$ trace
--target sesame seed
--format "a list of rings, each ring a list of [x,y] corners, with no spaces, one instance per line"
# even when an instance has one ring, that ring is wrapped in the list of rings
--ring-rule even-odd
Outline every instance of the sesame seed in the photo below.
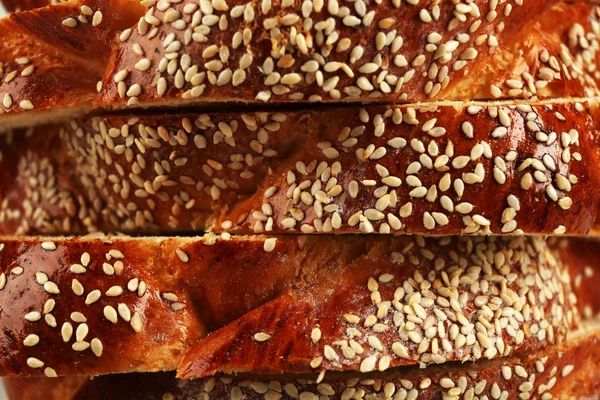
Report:
[[[82,313],[78,312],[72,312],[70,316],[71,320],[75,322],[86,322],[87,320],[87,319]]]
[[[85,338],[89,332],[89,328],[87,324],[86,323],[82,323],[77,327],[76,332],[76,341],[78,342],[82,342]]]
[[[106,319],[113,323],[117,323],[118,319],[117,312],[112,306],[108,305],[106,307],[105,305],[103,312]]]
[[[30,347],[34,346],[39,343],[39,336],[34,334],[30,334],[23,340],[23,344],[28,347]]]
[[[67,18],[62,21],[62,25],[70,28],[74,28],[77,26],[77,22],[74,18],[70,17],[68,18]]]
[[[53,242],[43,242],[41,245],[42,248],[47,251],[53,251],[57,248],[55,243]]]
[[[44,288],[46,292],[53,294],[59,294],[60,292],[59,288],[58,287],[55,283],[51,281],[48,281],[44,283]]]
[[[92,352],[98,357],[101,357],[103,350],[103,346],[101,341],[97,338],[93,338],[90,343]]]
[[[46,367],[44,371],[45,376],[49,378],[55,378],[58,376],[56,372],[53,368],[47,367]]]
[[[64,342],[69,342],[72,336],[73,332],[73,328],[71,324],[72,323],[66,322],[62,325],[61,330],[61,336]]]
[[[27,365],[32,368],[39,369],[37,368],[41,368],[44,366],[44,362],[38,359],[33,357],[29,357],[27,360]]]
[[[86,269],[81,265],[79,264],[74,264],[70,266],[70,271],[75,274],[82,274],[86,273]]]
[[[377,359],[375,356],[369,356],[362,361],[360,367],[360,371],[364,373],[373,371],[376,367]]]
[[[88,305],[90,305],[94,303],[101,298],[101,294],[100,290],[97,289],[92,291],[86,296],[85,304]]]
[[[123,304],[124,303],[119,303],[118,306],[118,312],[121,317],[124,321],[129,322],[131,321],[131,313],[127,305]]]
[[[73,279],[72,282],[72,289],[74,293],[78,296],[80,296],[84,294],[84,288],[82,284],[76,279]]]
[[[137,333],[141,332],[143,328],[141,316],[138,312],[135,312],[132,317],[131,320],[131,325],[135,332]]]
[[[180,260],[181,261],[185,263],[189,262],[189,257],[185,252],[180,249],[177,249],[176,252],[177,255]]]
[[[263,342],[268,341],[271,337],[272,336],[264,332],[259,332],[253,335],[253,339],[258,342]]]
[[[265,252],[272,252],[275,248],[277,240],[276,238],[269,238],[264,241],[264,243],[263,248]]]
[[[87,350],[90,346],[90,342],[80,341],[72,344],[72,349],[79,352]]]
[[[562,370],[561,375],[563,376],[561,377],[566,377],[568,375],[573,371],[574,367],[573,365],[566,365]]]
[[[321,338],[321,330],[318,328],[313,328],[311,332],[311,339],[313,343],[313,344],[317,344]]]
[[[103,17],[103,15],[101,11],[96,11],[93,16],[92,22],[92,26],[95,27],[99,26],[101,24]]]

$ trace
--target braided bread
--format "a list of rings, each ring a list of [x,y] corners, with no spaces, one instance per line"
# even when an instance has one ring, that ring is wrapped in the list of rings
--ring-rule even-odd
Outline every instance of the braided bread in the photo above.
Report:
[[[249,234],[266,232],[281,233],[415,233],[426,234],[587,233],[594,220],[600,190],[596,145],[596,103],[554,103],[451,103],[388,107],[384,106],[238,114],[200,114],[100,117],[74,122],[62,129],[40,128],[28,134],[6,135],[2,147],[4,176],[0,191],[0,228],[5,233],[77,234],[87,231],[119,231],[141,233],[201,231],[207,229]]]
[[[9,394],[8,400],[37,400],[42,393],[47,400],[103,400],[107,398],[118,400],[133,400],[244,399],[252,400],[273,399],[317,399],[325,395],[328,399],[373,398],[397,398],[401,399],[424,398],[534,398],[566,400],[571,399],[595,398],[600,388],[600,378],[597,365],[600,360],[600,339],[597,322],[589,321],[583,330],[573,332],[568,341],[548,351],[533,352],[521,357],[512,357],[467,364],[454,363],[422,369],[404,367],[384,373],[360,374],[328,374],[322,377],[296,375],[223,377],[194,380],[179,380],[171,373],[111,375],[91,379],[72,377],[49,380],[45,378],[32,379],[12,378],[3,380]]]
[[[539,349],[564,340],[568,331],[579,324],[578,308],[595,307],[581,287],[574,286],[571,279],[583,269],[576,258],[572,271],[541,238],[458,237],[448,238],[353,236],[224,237],[220,239],[210,235],[205,238],[160,238],[86,237],[67,239],[3,238],[0,255],[0,300],[4,305],[0,326],[10,339],[1,342],[0,375],[37,376],[93,375],[124,372],[174,370],[185,355],[180,371],[183,376],[199,376],[231,366],[231,370],[248,370],[247,359],[257,371],[300,371],[357,369],[381,350],[380,369],[400,365],[500,357]],[[351,347],[339,348],[344,332],[352,332],[355,343]],[[389,329],[390,324],[414,324],[413,331]],[[198,340],[213,330],[213,334],[194,346]],[[497,316],[498,301],[506,302]],[[573,243],[571,252],[586,243]],[[448,339],[442,339],[442,329],[448,333]],[[314,364],[323,353],[328,357]],[[278,358],[282,351],[289,357]]]

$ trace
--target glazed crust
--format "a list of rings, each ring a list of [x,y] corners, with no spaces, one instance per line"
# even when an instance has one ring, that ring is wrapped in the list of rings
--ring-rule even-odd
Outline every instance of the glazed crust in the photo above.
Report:
[[[12,14],[0,20],[1,39],[0,45],[0,130],[67,119],[91,111],[92,101],[96,95],[96,86],[106,67],[113,38],[117,31],[129,26],[137,19],[140,6],[133,0],[84,0],[69,2],[25,12]]]
[[[489,54],[502,53],[505,43],[510,49],[530,21],[535,21],[552,2],[546,1],[497,3],[479,0],[463,5],[447,2],[400,5],[399,1],[360,4],[348,8],[336,1],[215,1],[211,4],[189,0],[176,4],[150,8],[145,17],[114,51],[97,104],[109,108],[165,106],[218,101],[262,102],[322,101],[379,102],[401,101],[416,102],[430,99],[473,100],[484,83],[478,77],[483,70],[489,78],[503,69],[496,70]],[[486,86],[484,96],[490,97]]]
[[[459,360],[464,361],[507,356],[516,351],[533,351],[544,337],[548,339],[562,331],[559,313],[568,317],[569,311],[551,306],[547,308],[540,303],[535,306],[509,302],[499,307],[504,291],[525,295],[522,299],[563,298],[561,294],[550,295],[558,286],[547,281],[550,289],[529,287],[527,295],[518,286],[533,279],[525,271],[524,264],[513,264],[507,260],[527,260],[526,265],[539,265],[556,262],[549,252],[543,251],[537,255],[526,256],[515,248],[516,253],[496,256],[500,239],[472,242],[481,252],[505,267],[501,268],[504,277],[517,278],[509,284],[498,277],[472,275],[471,263],[466,259],[469,246],[455,245],[458,258],[447,252],[448,247],[435,243],[437,238],[421,242],[421,249],[428,249],[422,254],[397,252],[395,246],[390,253],[370,250],[368,258],[346,265],[346,275],[356,275],[356,279],[346,280],[324,267],[342,255],[335,254],[332,246],[327,246],[329,263],[320,262],[322,276],[304,290],[293,291],[270,302],[210,335],[196,345],[186,354],[177,374],[183,378],[196,378],[219,373],[306,373],[325,370],[329,371],[358,370],[364,372],[420,363],[435,364]],[[413,264],[415,269],[396,270],[393,266],[398,259]],[[552,326],[532,320],[530,314],[547,316]],[[455,286],[448,292],[444,280],[455,281]],[[457,262],[466,275],[452,269]],[[377,244],[389,249],[389,242]],[[569,301],[578,299],[565,293]],[[452,243],[449,237],[439,241]],[[566,274],[561,282],[570,281]],[[504,313],[510,317],[502,322]],[[541,270],[541,276],[551,277]],[[373,264],[382,269],[372,270]],[[538,289],[544,294],[539,298]]]
[[[366,6],[365,12],[374,9],[374,19],[369,27],[348,27],[338,16],[326,20],[336,22],[336,31],[326,37],[333,45],[317,46],[321,34],[315,32],[319,20],[328,17],[337,2],[322,5],[322,12],[314,13],[321,3],[293,2],[281,11],[281,4],[253,1],[254,23],[243,22],[248,15],[233,19],[230,14],[246,8],[236,2],[226,6],[221,0],[199,7],[196,1],[182,2],[163,12],[154,8],[141,18],[139,25],[121,36],[124,42],[110,46],[115,33],[129,26],[146,11],[133,0],[108,1],[84,0],[16,14],[3,20],[3,78],[16,71],[18,76],[0,85],[0,95],[8,94],[7,105],[1,104],[3,129],[62,120],[91,111],[90,101],[97,96],[97,88],[102,88],[95,105],[105,108],[189,106],[214,102],[319,102],[323,101],[378,102],[409,102],[437,99],[465,100],[499,98],[568,98],[598,95],[598,7],[590,2],[557,3],[547,0],[531,2],[512,1],[501,4],[479,0],[466,7],[453,3],[395,8],[393,1]],[[291,21],[300,10],[312,6],[311,18],[299,17],[313,32],[304,34],[315,47],[302,55],[296,42],[299,22],[281,27],[272,42],[262,16],[262,7],[268,5],[277,12],[280,23]],[[418,29],[403,37],[405,26],[393,21],[414,20]],[[90,23],[96,10],[103,14],[102,23],[95,27]],[[429,23],[422,22],[420,15],[436,15],[440,18]],[[244,45],[243,25],[249,27],[250,41]],[[84,3],[93,11],[88,17],[80,11]],[[107,63],[109,47],[114,47],[112,59]],[[19,3],[26,9],[42,4]],[[67,20],[78,24],[73,28],[62,24]],[[363,12],[361,3],[351,14]],[[167,22],[153,28],[167,14]],[[234,50],[238,35],[243,43]],[[96,85],[104,72],[104,85]],[[360,59],[350,62],[359,52],[363,53]],[[219,31],[227,19],[227,30]],[[182,36],[176,41],[168,33]],[[89,23],[76,22],[85,16]],[[31,76],[27,68],[36,68]],[[27,58],[28,64],[18,63]]]
[[[502,96],[518,96],[521,90],[525,97],[534,96],[541,98],[599,96],[600,75],[597,66],[600,61],[599,43],[600,33],[599,23],[600,9],[594,2],[582,1],[564,1],[554,5],[536,21],[531,30],[523,39],[516,42],[513,49],[499,53],[494,59],[494,65],[499,65],[498,69],[506,71],[505,77],[500,74],[491,83],[502,90]]]
[[[2,4],[8,12],[14,12],[30,10],[38,8],[44,7],[51,4],[56,4],[60,2],[60,0],[2,0]]]
[[[587,331],[575,333],[569,341],[550,350],[531,353],[527,355],[469,364],[451,364],[421,369],[406,367],[381,373],[362,375],[347,373],[326,375],[321,383],[315,383],[315,376],[252,376],[231,378],[227,377],[192,380],[179,380],[171,373],[112,375],[95,378],[86,382],[84,378],[70,378],[58,380],[41,379],[35,380],[18,378],[2,379],[9,392],[9,400],[22,400],[37,399],[42,392],[48,400],[94,399],[136,400],[233,399],[243,398],[247,400],[317,398],[323,395],[330,399],[349,399],[357,395],[363,397],[380,396],[385,399],[398,398],[466,398],[477,397],[517,399],[528,394],[544,399],[572,399],[595,398],[600,388],[600,377],[597,366],[600,359],[600,339],[596,328],[589,327]],[[72,391],[77,386],[77,393],[67,397],[48,397],[48,393],[64,390]]]
[[[228,360],[235,369],[248,370],[248,356],[255,370],[276,369],[292,364],[287,372],[316,370],[308,365],[314,357],[322,355],[325,344],[335,347],[339,361],[324,359],[319,368],[335,370],[356,370],[364,358],[376,354],[365,334],[378,338],[382,354],[391,355],[390,366],[496,357],[540,348],[564,340],[566,331],[578,323],[577,291],[571,294],[570,272],[554,255],[541,238],[498,238],[490,237],[426,239],[417,236],[385,237],[286,236],[267,240],[263,237],[209,237],[203,238],[140,238],[4,239],[1,257],[0,293],[5,305],[0,323],[3,331],[1,374],[14,376],[67,375],[92,375],[123,372],[173,370],[195,342],[209,332],[222,327],[191,351],[179,373],[185,376],[204,376],[202,360],[210,358],[210,372],[225,368]],[[495,332],[485,329],[499,298],[512,304],[509,319],[512,327]],[[423,337],[443,328],[449,339],[428,337],[431,347],[419,349],[405,329],[383,330],[384,325],[404,324],[414,320],[414,331]],[[344,338],[349,328],[365,352],[349,358],[333,341]],[[391,354],[389,348],[397,340],[406,350],[405,358]],[[265,366],[268,359],[282,350],[289,356]],[[319,326],[322,333],[317,345],[312,345],[312,329]],[[424,298],[447,293],[449,297],[433,302]],[[90,346],[82,351],[72,350],[77,337],[87,331],[75,348]],[[460,284],[452,290],[442,288],[447,280]],[[379,314],[381,318],[366,327],[362,324]],[[439,345],[438,356],[433,356],[434,341]],[[431,318],[414,319],[425,311]],[[465,323],[460,334],[453,325]],[[487,332],[489,341],[474,332]],[[292,347],[276,345],[296,341]],[[264,336],[265,331],[273,337],[263,342]],[[427,289],[427,280],[432,279],[432,287]]]
[[[407,106],[336,107],[332,109],[234,114],[222,113],[170,115],[97,117],[72,123],[62,129],[45,127],[23,134],[5,135],[2,146],[4,183],[0,188],[0,229],[7,234],[74,234],[89,232],[177,233],[210,229],[241,234],[268,233],[324,233],[507,234],[586,234],[594,221],[600,190],[597,156],[596,103],[561,103],[549,104],[446,103],[415,108]]]

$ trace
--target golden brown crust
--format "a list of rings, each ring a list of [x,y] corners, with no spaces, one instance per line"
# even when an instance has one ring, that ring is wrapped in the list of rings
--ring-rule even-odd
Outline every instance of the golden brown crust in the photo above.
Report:
[[[345,260],[344,274],[327,268],[344,254],[335,254],[332,246],[326,246],[328,262],[318,261],[320,270],[314,283],[286,294],[254,310],[202,340],[187,353],[178,371],[180,378],[195,378],[220,373],[306,373],[325,370],[330,371],[358,370],[362,372],[383,371],[391,367],[421,363],[430,364],[491,358],[534,350],[547,341],[560,343],[573,315],[569,309],[568,273],[560,277],[554,274],[561,269],[541,238],[529,244],[525,241],[504,241],[499,238],[458,240],[456,244],[452,238],[418,240],[402,249],[402,241],[379,242],[352,263]],[[398,269],[404,262],[415,267]],[[542,314],[548,323],[537,320]]]
[[[600,341],[597,330],[580,334],[569,341],[548,351],[537,352],[523,356],[466,364],[454,363],[439,367],[433,366],[422,370],[405,367],[383,373],[360,375],[350,373],[325,375],[324,380],[317,384],[314,376],[254,376],[232,378],[228,377],[193,380],[179,380],[171,373],[113,375],[94,378],[86,382],[82,379],[55,380],[7,379],[2,380],[10,393],[9,400],[26,400],[39,398],[26,396],[44,393],[49,400],[94,400],[98,399],[135,400],[240,399],[256,400],[269,399],[316,399],[322,396],[332,399],[348,399],[357,397],[400,398],[472,398],[477,397],[517,399],[527,396],[544,399],[590,399],[595,397],[600,389],[600,375],[596,364],[600,361]],[[48,387],[55,391],[65,388],[72,390],[73,383],[78,387],[77,394],[69,397],[48,397]]]
[[[600,243],[597,238],[548,238],[549,246],[556,252],[558,258],[562,260],[568,267],[574,291],[576,294],[576,300],[580,315],[587,319],[595,317],[600,313],[600,297],[597,292],[598,284],[597,280],[600,273],[600,252],[598,251]]]
[[[0,44],[0,108],[1,130],[61,120],[90,111],[96,92],[96,86],[106,67],[113,38],[117,31],[131,25],[137,18],[140,7],[132,0],[78,0],[25,12],[12,14],[0,20],[1,39]]]
[[[38,400],[43,397],[46,400],[68,400],[76,396],[78,391],[81,390],[86,383],[91,383],[89,377],[81,376],[83,377],[65,377],[49,378],[45,377],[35,378],[20,378],[14,377],[6,378],[2,378],[1,382],[6,392],[7,400]]]
[[[200,352],[191,352],[181,374],[199,376],[200,361],[212,352],[211,368],[222,368],[225,351],[233,365],[241,360],[230,344],[237,342],[248,356],[259,350],[280,351],[318,350],[320,356],[325,344],[336,347],[340,363],[325,359],[319,369],[357,369],[361,359],[375,351],[364,336],[354,338],[366,351],[347,360],[334,341],[343,337],[347,328],[378,337],[386,349],[397,340],[407,349],[407,358],[393,356],[390,365],[411,365],[418,361],[429,363],[446,360],[487,358],[527,351],[563,340],[567,330],[579,321],[571,291],[569,273],[540,238],[498,238],[490,237],[427,239],[420,237],[286,236],[275,239],[234,237],[217,240],[211,236],[204,238],[113,238],[33,239],[5,238],[0,252],[3,313],[0,324],[6,335],[2,343],[1,375],[36,376],[47,374],[79,375],[175,369],[182,357],[203,334],[224,326],[200,345]],[[451,340],[429,338],[432,345],[417,355],[417,347],[405,329],[398,335],[395,328],[382,332],[383,325],[415,321],[415,332],[424,337],[430,318],[440,321]],[[501,297],[513,311],[507,315],[513,328],[503,327],[498,333],[486,331],[497,347],[482,347],[478,340],[489,343],[474,331],[482,331]],[[307,365],[314,357],[303,352],[288,372],[314,369]],[[367,328],[361,325],[370,314],[382,313],[386,305],[394,307]],[[317,346],[311,345],[312,329],[319,325],[323,335]],[[89,331],[76,347],[91,346],[81,351],[73,350],[79,328],[83,331]],[[257,372],[265,369],[268,352],[254,361]],[[460,334],[466,341],[456,350],[461,340],[452,325],[466,323]],[[291,357],[275,361],[270,368],[278,368],[291,362]],[[277,342],[296,339],[294,347],[276,347]],[[442,292],[451,297],[432,302],[424,297],[438,297]],[[422,312],[437,314],[423,320],[413,319]],[[451,282],[461,282],[455,289],[443,290]],[[435,341],[439,348],[439,357],[431,354]],[[429,290],[424,281],[437,277]],[[415,284],[421,288],[418,295],[410,292]],[[377,294],[368,290],[379,281]],[[266,329],[272,338],[262,341]],[[92,351],[103,348],[100,358]],[[258,324],[257,316],[269,317]],[[280,321],[294,322],[286,328]],[[119,312],[118,303],[128,306]],[[469,288],[465,286],[468,280],[475,280]],[[394,290],[399,285],[406,294]],[[359,317],[361,324],[350,323]],[[388,303],[396,294],[397,302]]]
[[[488,57],[492,59],[475,74],[479,82],[482,86],[474,98],[491,97],[501,98],[522,97],[529,98],[533,96],[543,98],[598,96],[599,91],[600,77],[597,66],[600,61],[598,47],[600,31],[599,26],[600,10],[597,3],[585,1],[562,1],[552,6],[532,23],[529,29],[522,33],[512,46],[505,46]]]
[[[150,8],[137,27],[123,35],[123,42],[114,51],[97,104],[104,107],[122,108],[128,105],[145,107],[215,101],[269,101],[273,102],[306,101],[418,101],[430,99],[471,99],[481,86],[476,76],[490,61],[489,53],[500,52],[505,43],[512,46],[525,26],[540,15],[552,1],[509,1],[502,4],[480,0],[465,4],[446,2],[421,4],[412,1],[408,4],[392,1],[374,3],[360,2],[354,7],[347,7],[336,1],[215,1],[202,4],[189,0],[181,3]]]
[[[56,4],[62,2],[59,0],[2,0],[1,2],[5,9],[9,12],[15,12],[29,10],[44,7],[51,4]]]
[[[520,104],[475,104],[447,103],[442,105],[351,108],[235,114],[224,113],[94,118],[72,123],[59,134],[49,126],[28,134],[6,135],[2,147],[5,183],[0,188],[0,229],[5,233],[74,234],[89,231],[117,231],[141,233],[202,231],[207,228],[242,233],[415,233],[426,234],[507,233],[586,234],[593,222],[600,193],[596,148],[595,103]]]

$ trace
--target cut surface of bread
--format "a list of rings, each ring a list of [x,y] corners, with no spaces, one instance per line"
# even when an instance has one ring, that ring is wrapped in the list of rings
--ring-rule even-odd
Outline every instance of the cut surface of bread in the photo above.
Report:
[[[340,107],[299,111],[98,117],[78,120],[62,128],[42,127],[33,131],[8,134],[1,138],[3,183],[0,189],[0,230],[6,234],[77,234],[89,231],[151,233],[170,233],[210,230],[242,234],[271,233],[404,233],[444,235],[451,234],[587,234],[594,221],[600,192],[597,144],[597,103],[562,101],[543,103],[442,103],[399,106]]]
[[[14,13],[0,20],[1,39],[0,44],[0,131],[13,128],[61,121],[91,112],[92,102],[97,92],[96,87],[106,67],[113,38],[118,31],[134,23],[139,16],[140,6],[133,0],[78,0],[19,13]]]
[[[574,263],[573,272],[541,238],[458,237],[448,238],[349,236],[216,237],[210,234],[204,238],[130,238],[126,237],[36,238],[3,238],[0,255],[0,300],[5,304],[0,322],[3,331],[1,375],[16,376],[93,375],[122,372],[175,370],[186,353],[180,372],[183,376],[203,376],[220,370],[310,372],[316,370],[359,370],[375,359],[375,368],[497,357],[525,352],[562,342],[568,330],[579,324],[579,311],[590,294],[580,294],[571,277],[579,274],[583,267]],[[574,242],[572,252],[589,242]],[[213,330],[207,340],[197,341]],[[312,359],[321,357],[318,366]]]
[[[347,400],[357,398],[404,399],[424,398],[429,399],[439,398],[454,399],[464,398],[515,399],[524,397],[546,399],[595,399],[600,389],[600,375],[596,364],[600,361],[600,336],[596,321],[588,321],[583,329],[571,333],[568,341],[547,350],[530,353],[522,356],[470,363],[454,363],[422,369],[403,367],[381,373],[364,374],[348,373],[304,376],[292,375],[223,377],[193,380],[177,380],[173,373],[156,373],[111,375],[93,378],[75,377],[52,379],[45,378],[31,379],[16,378],[2,379],[9,395],[8,400],[37,400],[42,392],[47,400],[93,400],[97,399],[134,400],[243,399],[253,400],[272,399],[317,399],[322,398]]]

